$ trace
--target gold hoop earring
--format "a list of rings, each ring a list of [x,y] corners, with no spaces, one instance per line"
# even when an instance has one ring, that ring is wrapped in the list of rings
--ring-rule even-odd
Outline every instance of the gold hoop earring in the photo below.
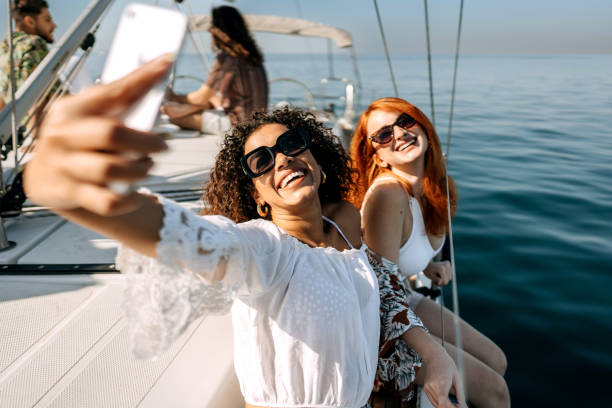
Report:
[[[326,174],[322,169],[321,171],[321,185],[325,184],[326,180]]]
[[[266,218],[268,216],[269,210],[269,206],[265,203],[262,205],[261,203],[257,203],[257,212],[262,218]]]

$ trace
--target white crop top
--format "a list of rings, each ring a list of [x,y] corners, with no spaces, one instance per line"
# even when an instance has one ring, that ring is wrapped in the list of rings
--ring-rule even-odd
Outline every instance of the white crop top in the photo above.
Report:
[[[428,238],[421,209],[417,199],[410,195],[410,211],[412,215],[412,228],[409,237],[399,250],[398,263],[399,270],[401,275],[404,279],[420,272],[427,266],[434,256],[438,255],[444,244],[445,237],[438,249],[434,250]],[[396,180],[391,177],[379,177],[374,181],[365,194],[362,206],[362,211],[367,199],[379,181],[388,180]]]
[[[272,222],[260,219],[238,224],[220,216],[199,216],[171,201],[158,197],[163,206],[164,217],[155,259],[144,256],[126,247],[120,248],[116,262],[128,281],[125,304],[134,352],[141,357],[155,356],[167,348],[191,322],[206,313],[226,313],[231,307],[234,333],[234,364],[245,401],[254,405],[277,407],[361,407],[365,405],[373,387],[376,370],[380,329],[378,282],[363,248],[340,251],[333,248],[311,247],[284,232]]]

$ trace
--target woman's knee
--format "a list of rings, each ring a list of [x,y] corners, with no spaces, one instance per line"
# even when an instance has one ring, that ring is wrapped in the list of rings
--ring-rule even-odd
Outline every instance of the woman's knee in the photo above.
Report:
[[[508,387],[503,377],[491,369],[486,369],[486,373],[481,373],[482,377],[471,380],[467,379],[471,386],[467,389],[467,399],[477,407],[506,408],[510,407],[510,396]]]
[[[492,361],[490,363],[490,367],[495,371],[501,376],[504,377],[507,367],[507,359],[505,353],[496,344],[494,350],[492,357]]]
[[[501,408],[506,407],[510,407],[510,395],[508,387],[506,382],[504,378],[500,375],[496,375],[496,378],[491,389],[492,393],[492,397],[491,399],[493,403],[492,406]]]

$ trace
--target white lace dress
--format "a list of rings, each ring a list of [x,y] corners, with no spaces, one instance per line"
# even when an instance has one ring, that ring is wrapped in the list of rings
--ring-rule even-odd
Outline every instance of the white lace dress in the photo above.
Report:
[[[117,264],[127,276],[126,308],[135,353],[142,357],[152,357],[164,350],[191,322],[205,313],[223,313],[232,308],[234,335],[234,364],[245,400],[250,404],[277,407],[344,407],[357,408],[366,405],[372,389],[376,371],[380,324],[378,283],[362,248],[340,251],[330,248],[311,248],[285,233],[269,221],[257,220],[236,224],[221,216],[199,216],[172,202],[159,197],[165,213],[155,260],[124,247],[119,250]]]

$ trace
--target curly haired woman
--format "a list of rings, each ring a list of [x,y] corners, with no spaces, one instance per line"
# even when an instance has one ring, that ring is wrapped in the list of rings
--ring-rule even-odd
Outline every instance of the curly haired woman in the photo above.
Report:
[[[448,221],[446,186],[446,170],[438,137],[431,122],[417,107],[400,98],[382,98],[373,102],[360,117],[351,145],[351,156],[360,176],[360,182],[353,193],[353,202],[361,208],[365,242],[369,248],[382,257],[389,270],[395,270],[400,274],[410,306],[434,336],[441,338],[440,305],[410,290],[407,278],[421,271],[437,285],[446,285],[451,277],[450,263],[432,261],[442,247]],[[506,369],[506,359],[503,351],[489,339],[462,320],[461,333],[463,340],[467,399],[477,407],[509,407],[509,393],[503,376]],[[383,362],[383,371],[389,372],[385,386],[393,390],[401,390],[405,387],[394,373],[401,372],[403,364],[411,364],[412,358],[410,352],[400,340],[399,329],[394,339],[391,335],[384,339],[388,342],[398,341],[394,347],[388,347],[399,357]],[[456,357],[454,330],[447,330],[445,334],[446,348],[451,356]],[[453,180],[449,176],[449,191],[451,214],[455,211],[457,194]],[[444,325],[452,327],[453,317],[450,311],[444,308]]]

